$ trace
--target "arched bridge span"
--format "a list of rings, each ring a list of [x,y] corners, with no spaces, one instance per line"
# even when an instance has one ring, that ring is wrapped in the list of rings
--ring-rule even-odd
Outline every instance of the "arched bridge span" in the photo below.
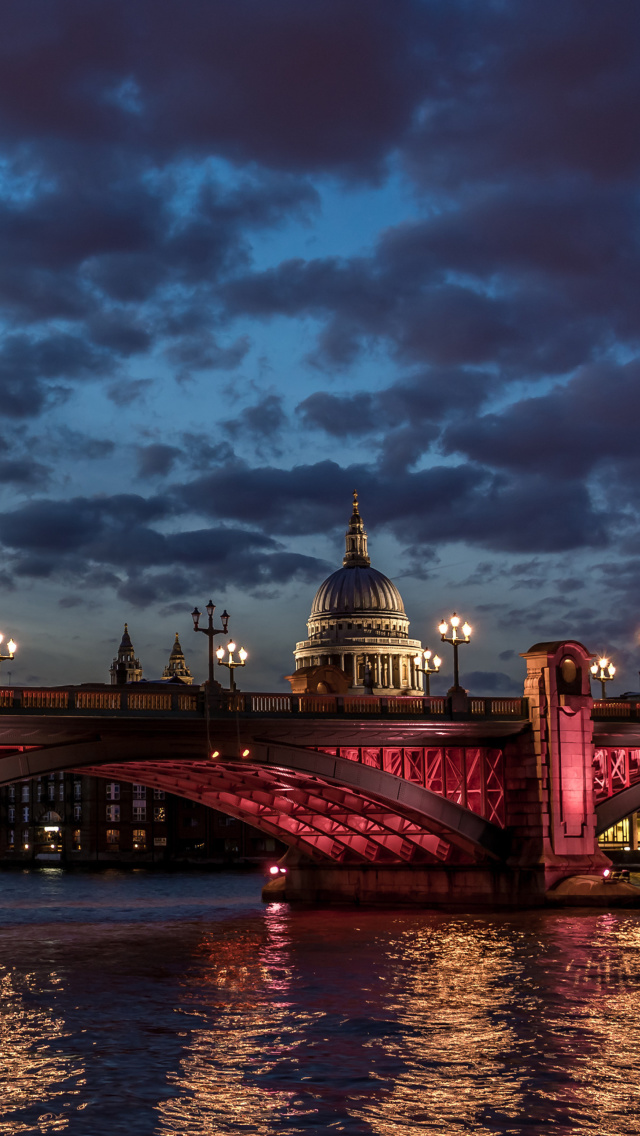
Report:
[[[112,779],[144,783],[209,805],[249,823],[314,858],[332,861],[454,863],[502,860],[505,854],[504,803],[500,748],[479,746],[417,746],[428,739],[414,724],[393,723],[393,740],[412,745],[325,747],[292,744],[281,739],[292,731],[258,717],[252,724],[232,718],[226,721],[182,720],[92,721],[85,717],[70,730],[68,716],[13,725],[13,736],[27,744],[12,750],[4,748],[0,761],[0,781],[6,782],[65,769]],[[325,718],[321,729],[306,721],[299,731],[304,741],[331,741],[336,737],[369,742],[389,740],[389,731],[369,721],[349,727],[343,721],[332,728]],[[0,723],[0,740],[6,744],[12,730],[7,719]],[[453,741],[450,722],[439,740]],[[270,730],[279,737],[256,736]]]
[[[484,818],[431,791],[386,772],[333,755],[291,746],[255,743],[247,760],[221,755],[213,761],[131,761],[84,768],[84,772],[117,780],[134,780],[201,802],[245,821],[312,857],[340,861],[452,863],[480,859],[502,859],[507,851],[504,831]]]

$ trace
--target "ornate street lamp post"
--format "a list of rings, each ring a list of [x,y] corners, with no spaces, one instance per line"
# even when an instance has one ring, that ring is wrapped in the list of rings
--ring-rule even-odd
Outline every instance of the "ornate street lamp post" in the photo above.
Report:
[[[0,653],[0,661],[7,660],[13,660],[17,645],[11,638],[7,643],[8,654],[4,654]],[[4,637],[2,633],[0,633],[0,644]]]
[[[448,624],[444,619],[439,626],[442,641],[452,644],[454,652],[454,683],[449,693],[462,691],[459,682],[458,655],[458,650],[459,646],[469,642],[472,629],[466,621],[461,629],[462,637],[458,631],[460,623],[460,617],[454,612],[450,619],[451,631],[451,635],[447,636]]]
[[[425,695],[430,696],[430,675],[438,672],[441,665],[442,661],[438,655],[433,656],[430,649],[425,649],[422,655],[419,654],[414,657],[414,665],[416,670],[424,674]],[[424,657],[424,666],[420,665]],[[432,660],[433,665],[430,665]]]
[[[195,631],[199,631],[208,636],[208,668],[209,672],[208,677],[211,691],[213,686],[214,678],[213,645],[214,636],[218,634],[227,634],[229,615],[225,609],[221,616],[222,627],[216,629],[213,625],[213,615],[216,605],[210,600],[206,606],[206,610],[208,614],[208,627],[199,627],[199,621],[202,613],[195,607],[192,613],[192,617]]]
[[[234,641],[229,641],[226,648],[228,655],[228,659],[224,660],[225,648],[222,646],[217,649],[216,654],[218,660],[218,664],[229,668],[230,680],[229,688],[230,692],[235,692],[236,688],[234,673],[235,668],[245,666],[248,653],[243,647],[238,650],[239,660],[234,660],[234,654],[237,648]]]
[[[603,701],[606,697],[605,688],[606,683],[612,680],[616,672],[616,668],[607,658],[603,656],[593,663],[590,669],[594,678],[601,682],[602,696]]]

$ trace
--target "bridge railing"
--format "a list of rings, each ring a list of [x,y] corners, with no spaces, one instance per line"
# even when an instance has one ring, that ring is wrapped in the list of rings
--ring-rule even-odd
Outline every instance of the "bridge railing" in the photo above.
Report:
[[[593,706],[593,718],[598,718],[636,720],[640,720],[640,702],[634,701],[621,701],[602,699],[595,699]]]
[[[160,711],[203,712],[202,697],[198,691],[137,691],[130,688],[112,688],[92,690],[73,688],[13,688],[0,688],[0,711],[62,711],[119,712],[136,711],[155,712]]]
[[[151,689],[138,688],[138,683],[122,687],[112,687],[0,688],[0,716],[4,713],[119,714],[159,714],[186,713],[202,715],[206,712],[206,690],[170,687]],[[248,715],[329,717],[338,716],[361,718],[394,716],[434,720],[450,718],[449,702],[445,696],[386,696],[297,694],[221,691],[209,704],[209,713],[213,717],[239,713]],[[527,719],[527,700],[522,698],[486,698],[469,698],[468,718],[477,719]]]
[[[443,696],[377,696],[294,694],[288,695],[235,692],[221,696],[213,713],[253,713],[278,715],[287,714],[307,715],[374,716],[396,715],[400,716],[438,718],[446,717],[448,713],[448,699]],[[527,699],[522,698],[470,698],[470,714],[474,717],[523,719],[528,717]]]

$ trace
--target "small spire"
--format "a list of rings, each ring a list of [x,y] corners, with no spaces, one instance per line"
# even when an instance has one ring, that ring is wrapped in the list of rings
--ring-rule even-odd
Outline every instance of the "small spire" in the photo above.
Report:
[[[367,534],[359,512],[357,491],[353,491],[353,510],[346,536],[346,552],[342,562],[345,567],[367,567],[371,564],[367,549]]]
[[[125,621],[124,630],[119,649],[119,651],[129,650],[133,650],[133,646],[128,632],[128,625]]]
[[[175,640],[170,655],[168,664],[163,671],[163,678],[168,679],[180,679],[181,681],[190,685],[194,680],[187,665],[179,639],[178,633],[176,631]]]

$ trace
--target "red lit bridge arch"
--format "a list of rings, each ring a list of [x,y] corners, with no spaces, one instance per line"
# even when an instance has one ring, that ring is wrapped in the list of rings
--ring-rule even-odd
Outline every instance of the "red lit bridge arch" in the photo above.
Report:
[[[526,728],[524,699],[475,699],[469,721],[454,721],[446,712],[444,699],[400,698],[379,699],[241,695],[207,713],[198,692],[173,694],[66,688],[62,691],[14,691],[10,706],[0,707],[0,779],[5,782],[64,769],[116,780],[141,782],[206,804],[246,821],[314,859],[338,862],[452,863],[502,860],[508,851],[505,835],[505,772],[501,739]]]
[[[535,739],[543,736],[524,699],[470,698],[462,714],[441,698],[370,698],[245,694],[207,705],[201,690],[146,691],[142,683],[137,690],[110,687],[0,690],[0,784],[64,769],[161,788],[209,805],[249,823],[320,862],[392,864],[513,864],[515,841],[545,840],[551,822],[545,801],[545,771]],[[594,784],[584,804],[587,816],[596,805],[598,832],[640,806],[640,707],[598,702],[592,707]],[[580,736],[561,705],[569,739]]]

